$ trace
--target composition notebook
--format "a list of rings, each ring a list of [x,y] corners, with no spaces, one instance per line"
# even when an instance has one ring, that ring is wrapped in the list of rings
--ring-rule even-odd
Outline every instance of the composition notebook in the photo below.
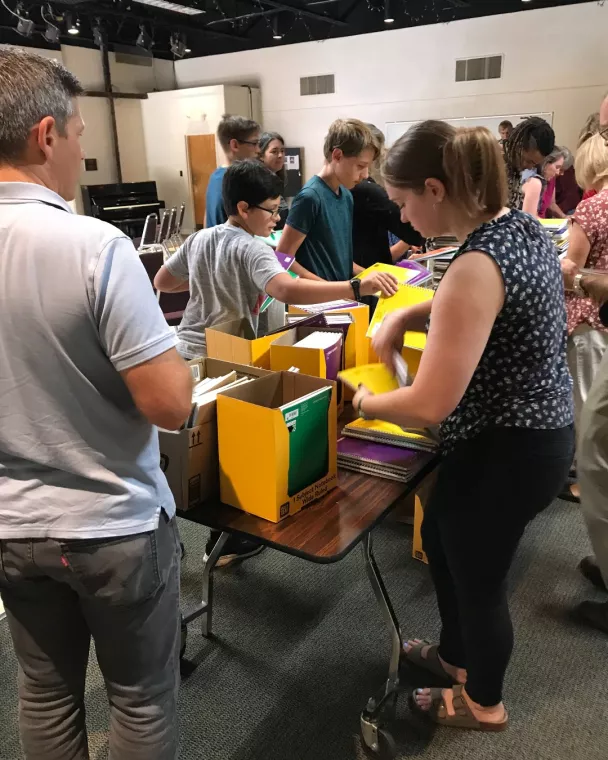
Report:
[[[432,289],[406,284],[400,286],[396,294],[387,298],[380,298],[367,332],[367,337],[372,338],[377,332],[387,315],[396,310],[432,300],[434,293]],[[426,344],[426,333],[407,331],[404,337],[404,346],[415,349],[423,350]]]
[[[293,496],[320,479],[327,473],[329,465],[328,416],[332,390],[329,385],[279,407],[289,432],[289,451],[288,496]]]

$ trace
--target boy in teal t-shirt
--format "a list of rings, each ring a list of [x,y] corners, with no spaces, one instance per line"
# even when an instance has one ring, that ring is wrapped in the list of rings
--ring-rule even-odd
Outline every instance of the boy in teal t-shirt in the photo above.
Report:
[[[379,148],[369,128],[358,119],[336,120],[330,127],[324,143],[325,164],[319,173],[307,183],[293,201],[278,247],[279,251],[297,257],[291,271],[302,277],[332,281],[348,280],[362,269],[353,264],[352,231],[353,201],[350,189],[368,176],[369,168],[378,155]]]

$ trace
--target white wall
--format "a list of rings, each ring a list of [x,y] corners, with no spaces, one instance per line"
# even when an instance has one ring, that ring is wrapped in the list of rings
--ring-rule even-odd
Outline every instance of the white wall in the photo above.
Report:
[[[251,93],[246,87],[215,86],[151,93],[146,101],[140,101],[143,119],[143,138],[150,177],[156,181],[159,195],[165,202],[167,207],[178,206],[185,202],[186,206],[183,228],[188,231],[194,230],[194,219],[191,180],[186,139],[187,135],[214,134],[224,113],[238,113],[249,118],[259,92],[255,90]],[[225,161],[221,147],[216,139],[217,164],[221,165]]]
[[[97,171],[82,171],[80,181],[81,185],[112,183],[117,181],[112,139],[110,109],[107,99],[94,97],[81,97],[80,107],[86,126],[82,141],[86,156],[97,159],[98,165]],[[143,135],[142,100],[125,100],[115,100],[117,129],[123,181],[132,182],[154,179],[149,172]],[[152,66],[146,67],[116,62],[114,54],[109,54],[112,83],[115,92],[147,93],[176,88],[176,82],[173,62],[154,58]],[[60,51],[29,49],[34,53],[60,61],[77,76],[85,89],[93,91],[102,91],[104,87],[101,54],[96,50],[63,45]],[[81,197],[76,198],[76,209],[82,210]]]
[[[117,181],[112,139],[110,107],[106,98],[84,97],[80,99],[80,107],[86,126],[82,141],[86,156],[97,160],[97,171],[82,171],[81,185],[113,183]],[[115,109],[123,182],[144,181],[155,178],[150,176],[143,137],[142,100],[115,100]],[[112,85],[115,92],[147,93],[167,88],[172,89],[176,86],[172,61],[153,60],[153,66],[141,66],[116,62],[114,54],[110,53],[109,57]],[[85,89],[93,91],[103,91],[104,87],[102,60],[100,51],[70,46],[62,46],[61,59],[66,67],[76,75]],[[76,205],[80,209],[80,198]]]
[[[357,117],[385,129],[386,122],[533,112],[554,112],[553,123],[559,142],[574,147],[578,131],[589,113],[597,109],[608,84],[608,8],[591,3],[523,12],[345,38],[178,61],[174,64],[179,88],[220,83],[247,84],[262,87],[263,127],[282,132],[289,146],[305,148],[305,177],[314,175],[322,161],[322,143],[328,124],[337,117]],[[455,59],[498,54],[504,54],[503,77],[498,80],[455,83]],[[299,78],[304,76],[335,73],[336,94],[300,97]]]

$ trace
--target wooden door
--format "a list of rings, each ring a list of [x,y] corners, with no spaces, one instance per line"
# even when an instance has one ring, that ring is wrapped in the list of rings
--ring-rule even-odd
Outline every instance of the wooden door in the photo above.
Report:
[[[187,150],[194,206],[194,222],[197,230],[205,225],[206,196],[207,185],[210,177],[217,167],[215,135],[210,134],[206,135],[187,135]]]

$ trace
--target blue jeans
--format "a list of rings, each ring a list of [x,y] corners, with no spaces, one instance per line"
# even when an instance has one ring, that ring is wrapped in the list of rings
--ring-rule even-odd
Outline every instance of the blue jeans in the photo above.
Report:
[[[179,680],[179,581],[180,549],[176,522],[161,514],[157,531],[116,538],[85,540],[0,540],[0,588],[19,665],[19,728],[26,760],[89,760],[84,711],[85,680],[91,636],[94,640],[98,662],[104,678],[110,704],[109,756],[111,760],[176,760],[178,740],[176,709]]]

